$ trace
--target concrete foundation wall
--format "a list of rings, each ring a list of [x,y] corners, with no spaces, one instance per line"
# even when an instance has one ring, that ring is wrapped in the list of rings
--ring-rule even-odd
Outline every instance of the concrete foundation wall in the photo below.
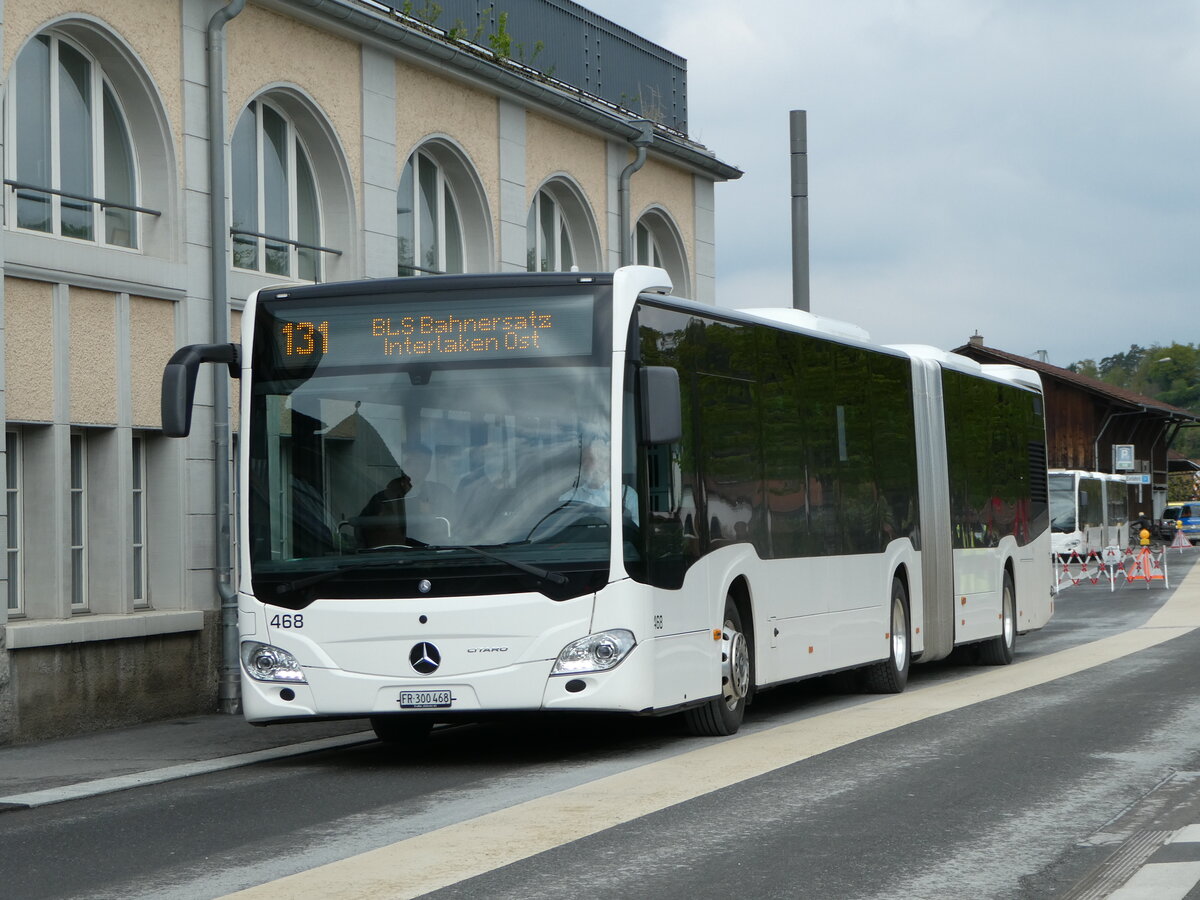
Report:
[[[29,742],[125,726],[168,717],[211,713],[217,710],[217,673],[220,663],[219,612],[206,613],[203,631],[119,640],[85,642],[7,651],[10,667],[0,666],[0,679],[11,669],[9,691],[0,690],[9,710],[0,709],[0,720],[10,727],[10,734],[0,733],[0,742]]]

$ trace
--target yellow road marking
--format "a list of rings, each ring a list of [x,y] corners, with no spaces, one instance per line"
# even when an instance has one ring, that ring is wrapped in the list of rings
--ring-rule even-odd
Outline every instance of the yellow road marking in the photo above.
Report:
[[[1144,626],[1110,637],[1011,666],[988,669],[964,679],[913,690],[717,743],[488,814],[229,895],[240,900],[408,900],[749,779],[902,726],[1059,679],[1152,647],[1200,627],[1200,570],[1196,568],[1166,603]]]

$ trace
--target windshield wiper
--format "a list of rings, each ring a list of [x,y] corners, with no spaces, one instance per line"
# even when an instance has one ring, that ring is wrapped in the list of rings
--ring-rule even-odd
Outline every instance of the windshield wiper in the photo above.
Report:
[[[522,562],[503,557],[476,546],[466,545],[440,545],[430,544],[427,549],[434,550],[460,550],[470,552],[482,557],[495,561],[533,576],[539,580],[556,585],[564,585],[568,583],[568,579],[565,575]]]
[[[408,565],[408,560],[374,560],[353,562],[337,566],[332,569],[324,571],[276,585],[275,594],[287,594],[317,584],[349,571],[372,568],[381,568]]]

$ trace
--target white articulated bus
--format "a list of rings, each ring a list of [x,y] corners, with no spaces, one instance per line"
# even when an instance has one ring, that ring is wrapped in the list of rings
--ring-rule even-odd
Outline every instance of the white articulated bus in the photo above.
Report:
[[[943,658],[959,645],[977,645],[981,662],[1007,664],[1018,633],[1041,627],[1052,613],[1044,421],[1039,378],[1025,369],[986,366],[926,347],[884,348],[802,312],[724,310],[670,297],[670,278],[660,269],[632,267],[605,274],[555,273],[439,276],[259,290],[245,306],[242,346],[195,345],[178,352],[164,375],[164,432],[186,434],[198,362],[235,360],[241,379],[239,611],[244,715],[254,723],[366,715],[381,738],[398,741],[425,732],[433,721],[521,710],[682,713],[696,734],[733,734],[755,690],[825,673],[858,668],[868,690],[902,691],[912,662]]]
[[[1128,485],[1122,475],[1052,468],[1048,473],[1051,523],[1051,553],[1060,556],[1068,556],[1073,553],[1085,558],[1089,553],[1100,553],[1107,547],[1126,548],[1130,546],[1130,518],[1128,506]]]

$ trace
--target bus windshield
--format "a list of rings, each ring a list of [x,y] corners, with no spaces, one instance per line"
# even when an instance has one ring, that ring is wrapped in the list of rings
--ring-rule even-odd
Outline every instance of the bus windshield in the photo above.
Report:
[[[608,574],[610,503],[609,479],[611,342],[596,308],[600,287],[531,291],[492,297],[440,295],[434,306],[424,294],[260,301],[255,318],[248,471],[249,551],[255,594],[266,602],[297,607],[320,597],[455,596],[530,590],[572,595],[595,589]]]
[[[1051,530],[1056,533],[1072,533],[1077,530],[1076,511],[1076,490],[1073,475],[1050,473],[1048,477],[1050,509],[1051,513]]]

